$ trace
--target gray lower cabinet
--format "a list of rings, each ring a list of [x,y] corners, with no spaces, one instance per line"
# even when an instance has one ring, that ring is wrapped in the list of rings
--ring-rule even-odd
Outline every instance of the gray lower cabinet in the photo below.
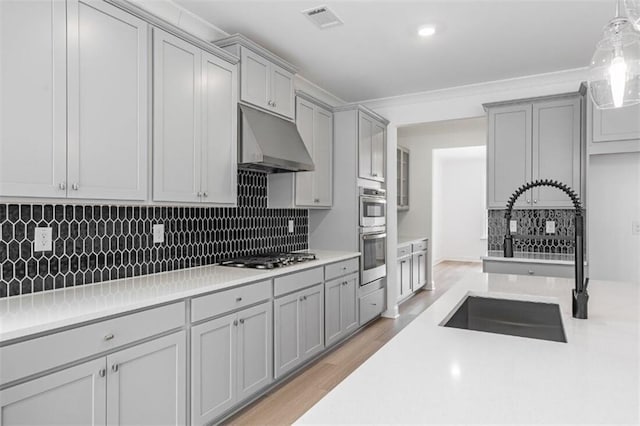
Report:
[[[272,382],[272,319],[271,302],[266,302],[259,305],[236,312],[192,327],[192,393],[191,398],[192,424],[200,425],[209,423],[260,389]]]
[[[339,341],[353,331],[358,328],[358,297],[359,277],[357,273],[330,281],[325,283],[325,344],[327,347]]]
[[[423,250],[412,254],[412,269],[411,290],[414,292],[420,288],[426,285],[427,281],[427,250]]]
[[[324,349],[324,284],[319,284],[312,287],[279,297],[274,300],[274,333],[275,377],[277,378],[292,370],[307,359],[312,357]]]
[[[65,369],[0,391],[0,422],[3,426],[20,425],[101,425],[148,424],[185,425],[186,389],[185,332],[183,331],[119,351],[98,359]]]
[[[398,293],[398,299],[401,300],[406,298],[411,294],[412,282],[412,261],[411,254],[398,259],[397,277]]]

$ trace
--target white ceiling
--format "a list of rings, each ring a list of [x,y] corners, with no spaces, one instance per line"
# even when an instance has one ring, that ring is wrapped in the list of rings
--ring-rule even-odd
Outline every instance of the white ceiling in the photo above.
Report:
[[[298,67],[301,75],[346,101],[353,102],[582,67],[587,66],[603,27],[614,14],[615,0],[549,0],[527,1],[512,0],[384,1],[318,1],[174,0],[179,4],[228,33],[242,33]],[[319,5],[327,5],[344,21],[344,25],[323,30],[317,29],[300,11]],[[435,24],[438,34],[428,39],[420,39],[415,33],[422,24]]]

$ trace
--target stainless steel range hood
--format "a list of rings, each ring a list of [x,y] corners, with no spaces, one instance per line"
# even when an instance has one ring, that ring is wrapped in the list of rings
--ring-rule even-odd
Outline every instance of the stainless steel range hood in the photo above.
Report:
[[[243,104],[239,104],[239,168],[267,171],[274,173],[280,172],[313,171],[314,165],[310,155],[294,123]]]

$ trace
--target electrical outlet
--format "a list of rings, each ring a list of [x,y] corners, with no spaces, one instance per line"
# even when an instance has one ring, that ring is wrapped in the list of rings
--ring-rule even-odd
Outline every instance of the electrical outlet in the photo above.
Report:
[[[640,220],[635,220],[633,221],[632,222],[632,235],[640,235]]]
[[[510,232],[512,233],[516,233],[517,231],[517,220],[510,220]]]
[[[36,227],[34,235],[34,244],[33,251],[35,252],[52,251],[52,227]]]
[[[293,233],[294,231],[294,220],[289,220],[288,223],[288,231],[289,233]]]
[[[154,224],[153,227],[153,243],[164,243],[164,234],[165,230],[164,229],[164,224]]]
[[[555,221],[546,221],[545,226],[546,224],[546,233],[549,234],[555,234]]]

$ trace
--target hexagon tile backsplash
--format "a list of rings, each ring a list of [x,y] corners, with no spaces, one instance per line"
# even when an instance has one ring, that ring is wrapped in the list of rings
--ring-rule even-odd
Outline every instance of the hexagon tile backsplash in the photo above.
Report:
[[[518,230],[514,236],[514,251],[520,252],[574,254],[575,250],[574,243],[574,211],[570,209],[539,209],[535,210],[512,210],[512,220],[516,220],[518,224]],[[488,250],[502,250],[506,226],[506,221],[504,217],[505,210],[490,210],[488,216]],[[547,234],[545,227],[547,219],[555,222],[555,234]]]
[[[0,204],[0,297],[14,296],[103,281],[210,264],[234,257],[273,251],[294,251],[308,248],[308,211],[304,209],[267,209],[267,176],[260,172],[238,171],[238,208],[206,207],[83,205],[45,204]],[[52,252],[33,252],[34,229],[38,226],[52,227],[54,245]],[[152,225],[157,223],[165,224],[165,243],[153,244]],[[294,233],[288,234],[288,220],[294,220]]]

